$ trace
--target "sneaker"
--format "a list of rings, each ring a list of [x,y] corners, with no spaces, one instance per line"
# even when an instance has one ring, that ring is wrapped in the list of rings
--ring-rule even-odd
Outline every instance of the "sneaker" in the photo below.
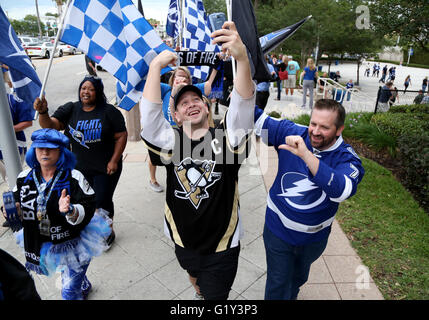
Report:
[[[108,247],[106,251],[110,249],[112,246],[116,236],[115,237],[115,232],[112,230],[111,234],[107,237],[106,242],[107,247]]]
[[[205,300],[203,296],[204,295],[198,294],[200,293],[195,292],[195,296],[194,296],[193,300]]]
[[[6,228],[10,227],[10,225],[8,221],[7,220],[1,225]]]
[[[86,276],[85,276],[81,286],[83,300],[87,300],[88,298],[88,296],[92,288],[92,284],[91,284]]]
[[[151,183],[153,182],[149,181],[151,189],[155,192],[163,192],[164,190],[164,188],[157,182]]]

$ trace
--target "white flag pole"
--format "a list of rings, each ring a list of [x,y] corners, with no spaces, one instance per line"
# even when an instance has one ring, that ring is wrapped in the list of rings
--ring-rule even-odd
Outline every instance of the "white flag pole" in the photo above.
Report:
[[[63,13],[61,18],[60,23],[54,43],[53,51],[50,57],[47,69],[46,69],[44,77],[42,84],[42,86],[39,97],[41,99],[44,93],[48,77],[52,64],[53,59],[55,55],[55,51],[59,40],[59,38],[63,30],[63,26],[65,18],[66,14],[67,15],[70,3],[73,0],[68,0],[66,6],[66,8]],[[38,112],[36,111],[34,118],[35,121],[38,117]]]
[[[179,42],[180,50],[183,50],[185,47],[185,42],[183,38],[184,22],[185,4],[185,0],[179,0],[181,1],[180,16],[180,30],[179,37],[180,41]]]
[[[232,21],[232,0],[226,0],[227,14],[228,18],[227,16],[228,21]],[[235,80],[236,76],[236,69],[235,60],[232,56],[231,59],[233,75],[233,80]]]

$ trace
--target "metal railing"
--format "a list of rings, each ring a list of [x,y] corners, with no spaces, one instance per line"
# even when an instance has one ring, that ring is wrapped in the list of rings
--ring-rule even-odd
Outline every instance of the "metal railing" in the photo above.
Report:
[[[324,98],[331,98],[343,104],[347,112],[370,112],[374,111],[376,100],[376,98],[370,96],[355,88],[348,89],[341,84],[330,78],[324,78],[320,77],[316,85],[316,100],[320,96]],[[319,81],[322,81],[326,84],[323,86],[319,86]]]

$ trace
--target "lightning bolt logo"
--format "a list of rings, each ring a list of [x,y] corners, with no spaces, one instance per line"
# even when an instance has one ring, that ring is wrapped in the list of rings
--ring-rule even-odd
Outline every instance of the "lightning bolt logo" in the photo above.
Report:
[[[312,190],[318,188],[315,184],[308,180],[308,178],[307,178],[300,180],[293,183],[296,187],[288,188],[282,193],[277,195],[279,196],[290,197],[299,197],[304,195],[300,192],[304,192]]]
[[[326,193],[322,190],[319,187],[309,180],[307,175],[301,173],[295,172],[289,172],[284,174],[281,180],[281,190],[282,192],[277,195],[280,197],[284,197],[284,201],[289,205],[294,208],[300,210],[308,210],[313,208],[323,203],[326,198]]]

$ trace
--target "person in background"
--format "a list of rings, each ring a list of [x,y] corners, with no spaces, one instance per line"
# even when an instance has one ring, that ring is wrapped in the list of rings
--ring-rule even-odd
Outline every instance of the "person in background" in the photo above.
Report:
[[[405,94],[407,89],[410,84],[411,86],[411,79],[409,74],[404,81],[404,85],[405,89],[404,90],[404,94]]]
[[[33,124],[33,118],[31,105],[20,99],[12,94],[7,94],[7,98],[12,117],[13,127],[15,133],[21,164],[22,166],[25,161],[25,157],[27,150],[26,138],[24,130],[32,126]],[[0,148],[0,174],[3,180],[3,181],[7,181],[6,167],[4,162],[2,153]],[[3,227],[9,227],[8,221],[3,222]]]
[[[39,122],[42,128],[52,128],[58,130],[64,130],[65,135],[69,137],[72,152],[77,156],[76,169],[82,172],[95,191],[96,199],[96,207],[98,211],[104,211],[113,221],[114,211],[113,195],[122,172],[122,155],[127,142],[127,132],[124,118],[121,112],[107,101],[104,91],[104,86],[101,79],[93,76],[86,76],[79,85],[78,92],[79,101],[69,102],[61,106],[50,116],[48,112],[48,103],[44,97],[36,99],[33,105],[35,110],[39,112]],[[110,247],[113,243],[116,236],[112,226],[112,231],[107,241]]]
[[[422,90],[419,90],[419,91],[418,95],[414,98],[413,103],[416,104],[420,104],[422,101],[424,97],[424,94]]]
[[[278,75],[279,71],[280,71],[280,67],[282,64],[281,55],[279,55],[279,59],[277,59],[276,55],[273,55],[272,62],[273,62],[273,66],[277,75]],[[276,100],[280,100],[281,98],[281,96],[282,82],[278,76],[277,76],[276,80],[277,92],[277,97],[273,99]],[[285,69],[285,66],[284,67]]]
[[[269,88],[270,90],[270,82],[260,82],[257,84],[256,101],[256,105],[263,110],[264,110],[267,104],[270,93]],[[269,63],[268,62],[268,58],[266,58],[268,68],[271,75],[274,79],[276,77],[276,73],[274,67]]]
[[[314,87],[314,81],[318,79],[318,76],[317,69],[312,58],[308,58],[307,60],[307,64],[300,76],[301,80],[303,77],[303,93],[302,108],[306,108],[306,101],[307,91],[309,91],[310,102],[309,103],[309,107],[311,110],[313,106],[313,102],[314,94],[313,95]]]
[[[428,77],[425,77],[422,82],[422,89],[423,93],[425,92],[427,87],[428,87]],[[429,93],[429,90],[428,91]]]
[[[290,89],[291,96],[293,96],[294,89],[296,86],[296,77],[297,73],[300,69],[298,62],[294,61],[292,57],[293,56],[287,56],[287,59],[282,60],[287,66],[286,70],[288,71],[288,79],[284,81],[286,82],[285,89],[286,95],[287,97],[288,93],[289,89]]]
[[[391,93],[391,97],[390,97],[388,102],[389,104],[389,108],[396,102],[400,103],[399,102],[399,99],[398,90],[396,86],[394,87],[393,88],[393,89]]]
[[[380,112],[387,112],[389,109],[389,103],[388,103],[392,96],[392,92],[393,82],[388,81],[381,89],[380,94],[378,98],[377,105],[377,111]]]
[[[347,95],[347,101],[350,101],[351,95],[352,90],[354,86],[354,84],[352,79],[351,78],[347,84],[346,83]]]

